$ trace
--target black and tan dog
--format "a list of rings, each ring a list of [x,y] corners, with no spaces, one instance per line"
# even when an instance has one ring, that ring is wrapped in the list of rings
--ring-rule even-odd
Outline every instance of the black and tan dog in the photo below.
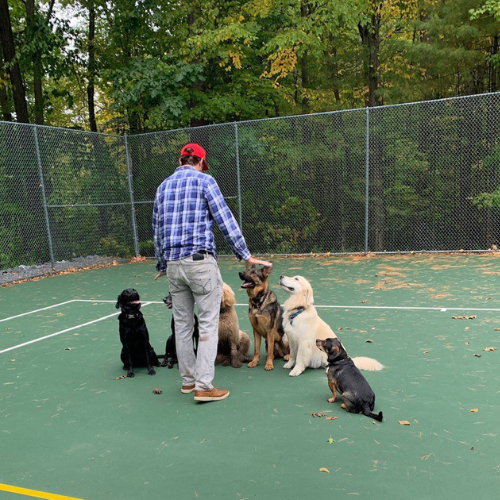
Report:
[[[172,315],[171,324],[171,335],[167,339],[166,343],[165,354],[157,356],[160,358],[164,358],[160,366],[166,366],[169,368],[173,368],[174,364],[178,363],[175,334],[175,325],[174,318]],[[199,336],[199,329],[198,318],[195,313],[194,318],[193,343],[194,352],[196,356],[198,346]],[[163,301],[168,309],[172,309],[172,297],[170,293],[163,299]]]
[[[283,329],[283,311],[277,300],[276,294],[269,289],[268,279],[273,267],[266,266],[261,269],[252,268],[243,273],[239,273],[240,278],[244,283],[240,286],[246,290],[249,298],[249,319],[253,329],[254,339],[254,356],[248,367],[252,368],[258,366],[260,355],[261,339],[265,339],[267,357],[265,366],[265,370],[273,370],[274,366],[273,361],[275,357],[281,357],[288,360],[289,354],[289,347],[287,339]]]
[[[117,300],[116,308],[122,310],[118,317],[120,340],[122,344],[121,357],[124,370],[127,370],[127,377],[134,377],[134,367],[146,367],[149,375],[156,375],[153,366],[160,366],[158,358],[154,350],[149,341],[149,333],[142,312],[140,311],[141,305],[140,297],[137,291],[133,287],[122,291]]]
[[[235,368],[241,367],[243,362],[248,362],[252,360],[247,355],[250,349],[251,344],[249,336],[244,332],[239,329],[239,322],[235,308],[236,300],[234,292],[229,285],[223,283],[220,312],[219,316],[218,339],[217,357],[215,363],[224,366],[231,366]]]
[[[384,416],[381,411],[377,414],[373,413],[375,402],[375,395],[369,384],[358,368],[354,364],[351,358],[347,354],[342,344],[338,338],[329,338],[325,340],[316,339],[316,344],[318,348],[326,353],[328,357],[328,366],[327,370],[328,382],[329,387],[334,396],[327,401],[332,403],[336,401],[337,396],[337,392],[339,392],[343,400],[342,408],[349,412],[356,413],[361,413],[369,417],[381,422]]]

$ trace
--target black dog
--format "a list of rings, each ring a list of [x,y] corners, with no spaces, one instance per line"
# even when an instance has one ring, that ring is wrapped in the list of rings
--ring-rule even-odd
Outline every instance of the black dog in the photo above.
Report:
[[[172,315],[171,326],[171,334],[168,338],[166,342],[165,354],[158,357],[164,359],[160,366],[166,366],[171,369],[178,361],[176,349],[175,330],[175,323]],[[194,314],[193,348],[196,356],[198,346],[199,336],[198,318]],[[163,300],[163,301],[168,309],[172,309],[172,298],[170,292]]]
[[[118,297],[117,302],[115,307],[121,309],[121,313],[118,317],[119,323],[119,332],[122,345],[121,358],[124,370],[127,370],[127,377],[134,377],[134,367],[147,367],[148,375],[156,375],[153,366],[160,366],[158,358],[154,350],[149,341],[149,335],[143,315],[140,311],[141,304],[139,294],[134,288],[124,289]]]
[[[375,395],[369,384],[365,378],[348,355],[338,338],[329,338],[325,340],[317,339],[316,342],[317,347],[328,355],[328,365],[327,374],[329,387],[333,395],[328,401],[333,403],[336,399],[337,391],[340,393],[343,400],[341,407],[349,412],[356,413],[362,413],[367,416],[376,420],[382,422],[383,416],[382,411],[377,414],[372,413],[375,402]]]

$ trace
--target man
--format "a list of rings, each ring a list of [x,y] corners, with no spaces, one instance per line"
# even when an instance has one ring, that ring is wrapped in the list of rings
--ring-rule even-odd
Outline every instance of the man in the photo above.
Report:
[[[251,256],[237,222],[226,203],[215,180],[204,172],[209,169],[205,151],[199,144],[191,143],[183,147],[180,154],[179,166],[173,174],[164,180],[157,190],[153,213],[153,228],[158,274],[155,279],[167,274],[172,298],[179,372],[182,378],[181,392],[185,394],[195,392],[194,401],[218,401],[228,397],[229,391],[215,389],[212,384],[214,376],[217,350],[219,313],[222,289],[222,279],[217,263],[217,256],[212,228],[214,220],[237,257],[244,260],[249,264],[271,266],[271,262],[261,261]],[[194,304],[198,307],[199,337],[197,356],[193,350],[192,336],[194,325]]]

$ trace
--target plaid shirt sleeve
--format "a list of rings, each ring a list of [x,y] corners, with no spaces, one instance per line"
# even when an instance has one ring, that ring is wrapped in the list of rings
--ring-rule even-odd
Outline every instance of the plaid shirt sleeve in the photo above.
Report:
[[[215,221],[223,234],[224,237],[233,250],[237,258],[246,260],[252,256],[247,247],[240,228],[234,216],[225,201],[216,180],[210,177],[210,181],[207,188],[206,195],[209,209]]]
[[[158,192],[154,200],[153,214],[153,219],[152,221],[154,240],[155,255],[156,261],[156,266],[157,270],[162,272],[166,271],[166,265],[163,258],[162,253],[161,231],[158,224],[159,222],[159,215],[158,211],[159,207],[158,196]]]

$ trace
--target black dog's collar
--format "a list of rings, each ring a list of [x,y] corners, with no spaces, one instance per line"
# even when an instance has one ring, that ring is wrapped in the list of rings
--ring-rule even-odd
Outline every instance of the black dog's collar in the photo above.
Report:
[[[300,307],[296,309],[296,312],[295,312],[289,316],[290,321],[290,325],[293,325],[293,319],[294,319],[300,314],[305,311],[306,308],[302,307]]]

